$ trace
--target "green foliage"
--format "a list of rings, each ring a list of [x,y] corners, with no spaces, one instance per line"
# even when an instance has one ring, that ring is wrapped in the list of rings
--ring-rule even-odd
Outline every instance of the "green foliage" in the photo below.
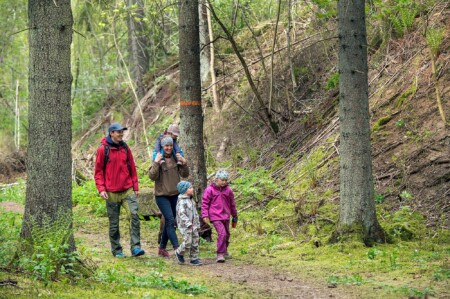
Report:
[[[385,200],[385,196],[382,194],[375,194],[375,200],[376,204],[380,204],[384,202]]]
[[[130,273],[123,273],[126,269],[124,265],[119,264],[97,271],[97,280],[102,283],[109,284],[107,285],[113,284],[121,288],[127,289],[134,288],[161,288],[172,289],[180,293],[187,294],[202,294],[207,292],[207,288],[205,286],[197,284],[191,284],[185,280],[177,280],[171,276],[169,278],[165,279],[161,273],[157,271],[152,271],[147,275],[137,275]]]
[[[403,128],[405,126],[405,122],[404,119],[399,119],[395,124],[396,127],[399,128]]]
[[[434,57],[438,54],[442,45],[444,38],[445,28],[441,27],[442,28],[430,28],[427,30],[426,37],[427,44],[431,52]]]
[[[95,184],[95,180],[89,180],[80,185],[73,184],[72,193],[72,201],[74,206],[79,205],[85,205],[89,207],[91,212],[95,215],[100,216],[106,216],[106,207],[105,202],[98,194]]]
[[[339,86],[339,73],[337,72],[335,73],[333,73],[327,81],[325,88],[327,90],[331,90]]]
[[[42,280],[45,284],[55,280],[62,275],[67,275],[71,278],[77,278],[80,274],[75,269],[75,264],[78,258],[78,252],[69,250],[69,237],[72,233],[72,224],[71,213],[65,213],[61,210],[58,214],[58,219],[51,221],[49,217],[44,216],[40,227],[35,220],[32,220],[33,223],[31,232],[32,240],[28,241],[31,246],[31,255],[25,250],[19,261],[19,266],[30,273],[36,279]]]
[[[338,284],[351,285],[361,285],[365,283],[365,282],[361,275],[359,274],[355,274],[351,276],[329,276],[327,281],[329,284],[333,284],[338,285]]]
[[[336,1],[328,0],[312,0],[312,3],[316,4],[319,10],[315,13],[318,18],[326,20],[332,17],[336,17],[337,15],[337,10]]]
[[[278,192],[280,187],[276,184],[270,175],[270,172],[264,169],[256,169],[252,170],[242,169],[238,169],[238,173],[240,174],[240,177],[232,181],[233,186],[232,187],[235,193],[239,193],[242,194],[244,201],[255,200],[259,201],[262,200],[268,196]]]
[[[26,185],[24,181],[20,180],[15,184],[1,188],[0,189],[0,202],[14,202],[18,203],[23,204],[25,203],[25,199]]]
[[[16,251],[19,236],[22,224],[21,217],[16,213],[3,211],[3,210],[0,206],[0,268],[6,266],[12,259]]]
[[[383,13],[386,18],[391,24],[394,29],[396,34],[400,37],[404,35],[407,31],[413,28],[414,23],[416,15],[419,13],[419,9],[414,1],[406,0],[401,0],[393,2],[396,4],[389,6],[384,6]]]

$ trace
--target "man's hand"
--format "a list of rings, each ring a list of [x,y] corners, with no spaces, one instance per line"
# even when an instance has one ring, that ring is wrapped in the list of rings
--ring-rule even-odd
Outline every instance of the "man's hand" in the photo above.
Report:
[[[178,161],[180,161],[183,165],[186,164],[186,160],[183,156],[182,157],[180,153],[177,153],[176,156]]]
[[[154,161],[159,163],[162,159],[163,158],[161,154],[162,153],[157,153]]]
[[[102,191],[101,193],[100,191],[100,195],[103,199],[107,200],[108,199],[108,195],[106,191]]]
[[[135,190],[134,192],[136,197],[137,198],[139,194],[139,191]]]
[[[210,221],[208,217],[204,217],[206,218],[203,218],[203,221],[208,224],[209,224]]]

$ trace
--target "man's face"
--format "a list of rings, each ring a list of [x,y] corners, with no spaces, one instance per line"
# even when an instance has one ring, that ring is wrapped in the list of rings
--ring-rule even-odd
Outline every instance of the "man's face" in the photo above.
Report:
[[[163,150],[166,155],[170,155],[172,152],[173,146],[172,144],[168,144],[163,146]]]
[[[119,143],[121,140],[122,142],[124,132],[123,130],[119,130],[117,131],[113,131],[110,133],[111,139],[114,141],[112,142]]]

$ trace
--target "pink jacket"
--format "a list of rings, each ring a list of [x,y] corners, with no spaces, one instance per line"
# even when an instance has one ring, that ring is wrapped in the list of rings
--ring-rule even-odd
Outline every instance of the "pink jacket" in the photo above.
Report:
[[[230,216],[237,217],[237,212],[233,192],[229,186],[227,186],[220,188],[218,187],[213,183],[207,187],[204,192],[202,202],[202,218],[208,217],[211,221],[222,220],[230,220]]]

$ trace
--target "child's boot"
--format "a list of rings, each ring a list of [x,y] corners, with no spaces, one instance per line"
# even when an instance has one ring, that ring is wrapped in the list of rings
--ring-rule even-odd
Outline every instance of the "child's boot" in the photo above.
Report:
[[[224,263],[225,261],[224,255],[222,254],[217,254],[216,262],[219,263]]]

